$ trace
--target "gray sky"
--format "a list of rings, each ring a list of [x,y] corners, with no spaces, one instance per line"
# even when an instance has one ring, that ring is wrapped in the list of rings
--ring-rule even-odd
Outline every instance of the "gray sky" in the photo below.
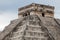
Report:
[[[19,18],[17,17],[18,15],[18,8],[28,5],[32,3],[35,3],[48,5],[55,6],[55,18],[60,18],[60,7],[59,3],[60,5],[60,0],[0,0],[0,30],[2,31],[5,27],[6,26],[11,22],[9,21]]]

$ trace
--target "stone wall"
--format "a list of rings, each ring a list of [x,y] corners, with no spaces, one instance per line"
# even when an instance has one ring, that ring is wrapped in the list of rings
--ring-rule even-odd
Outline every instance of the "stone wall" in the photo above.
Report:
[[[37,4],[35,5],[29,6],[25,8],[25,7],[21,10],[18,11],[18,17],[23,16],[23,15],[28,13],[28,14],[33,11],[36,12],[33,14],[37,14],[36,13],[40,15],[41,13],[41,16],[43,12],[46,18],[47,17],[54,17],[54,9],[53,8],[49,8],[49,5],[48,7],[43,5],[43,7],[37,5]],[[19,9],[20,9],[20,8],[19,7]]]

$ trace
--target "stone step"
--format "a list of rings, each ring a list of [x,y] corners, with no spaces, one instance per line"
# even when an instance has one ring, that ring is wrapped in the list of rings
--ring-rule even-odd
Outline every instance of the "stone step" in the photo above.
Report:
[[[9,39],[13,39],[22,38],[22,35],[17,35],[19,36],[15,36]]]
[[[47,39],[49,37],[39,36],[41,37],[35,36],[25,36],[23,37],[30,38],[46,38]]]
[[[36,31],[38,30],[34,31],[30,30],[26,30],[26,32],[31,32],[42,33],[46,33],[42,31]]]
[[[29,25],[27,26],[34,27],[40,27],[42,26],[36,25]]]
[[[27,28],[27,30],[32,31],[41,31],[41,29],[39,28],[34,28],[31,27]]]
[[[46,38],[25,38],[25,40],[49,40]]]
[[[41,31],[41,26],[35,25],[28,25],[27,30],[35,31],[38,30],[36,31]]]
[[[11,35],[13,36],[17,36],[22,35],[25,33],[23,32],[15,32]]]
[[[28,25],[28,27],[30,27],[41,28],[41,26],[37,25]]]
[[[39,32],[41,33],[35,32],[26,32],[25,35],[34,36],[47,36],[47,34],[45,33]]]

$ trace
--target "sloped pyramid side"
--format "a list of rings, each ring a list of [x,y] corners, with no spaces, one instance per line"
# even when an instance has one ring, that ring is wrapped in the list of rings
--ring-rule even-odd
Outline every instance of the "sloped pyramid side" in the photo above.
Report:
[[[59,40],[60,38],[59,39],[60,35],[59,32],[60,34],[59,30],[60,32],[60,28],[58,24],[57,24],[55,19],[54,18],[44,17],[39,16],[35,15],[29,15],[31,16],[27,16],[23,18],[16,20],[15,20],[11,23],[9,27],[8,27],[1,33],[0,40]]]
[[[43,17],[39,16],[40,19],[44,25],[44,27],[46,27],[51,35],[52,35],[55,40],[60,40],[60,20],[58,19],[46,17]]]
[[[0,34],[0,40],[1,40],[9,34],[21,21],[23,21],[24,18],[19,18],[21,19],[16,19],[12,21],[11,22],[11,23],[7,26],[6,27]]]
[[[10,34],[6,36],[3,40],[52,40],[54,39],[50,37],[51,35],[49,34],[48,33],[47,29],[45,27],[41,26],[41,23],[38,17],[39,16],[33,15],[35,16],[29,16],[25,17],[23,21],[21,22],[23,23],[20,23],[16,26],[14,30],[9,33]],[[50,35],[50,36],[49,36],[49,35]]]

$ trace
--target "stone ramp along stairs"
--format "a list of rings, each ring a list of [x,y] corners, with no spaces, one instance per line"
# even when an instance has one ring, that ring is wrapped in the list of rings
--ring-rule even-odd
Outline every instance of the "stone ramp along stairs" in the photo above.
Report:
[[[54,18],[48,17],[42,17],[38,15],[38,16],[42,23],[44,27],[48,29],[49,34],[52,38],[52,40],[59,40],[60,36],[59,38],[60,34],[59,36],[60,31],[59,33],[60,29],[60,25],[58,21]]]

